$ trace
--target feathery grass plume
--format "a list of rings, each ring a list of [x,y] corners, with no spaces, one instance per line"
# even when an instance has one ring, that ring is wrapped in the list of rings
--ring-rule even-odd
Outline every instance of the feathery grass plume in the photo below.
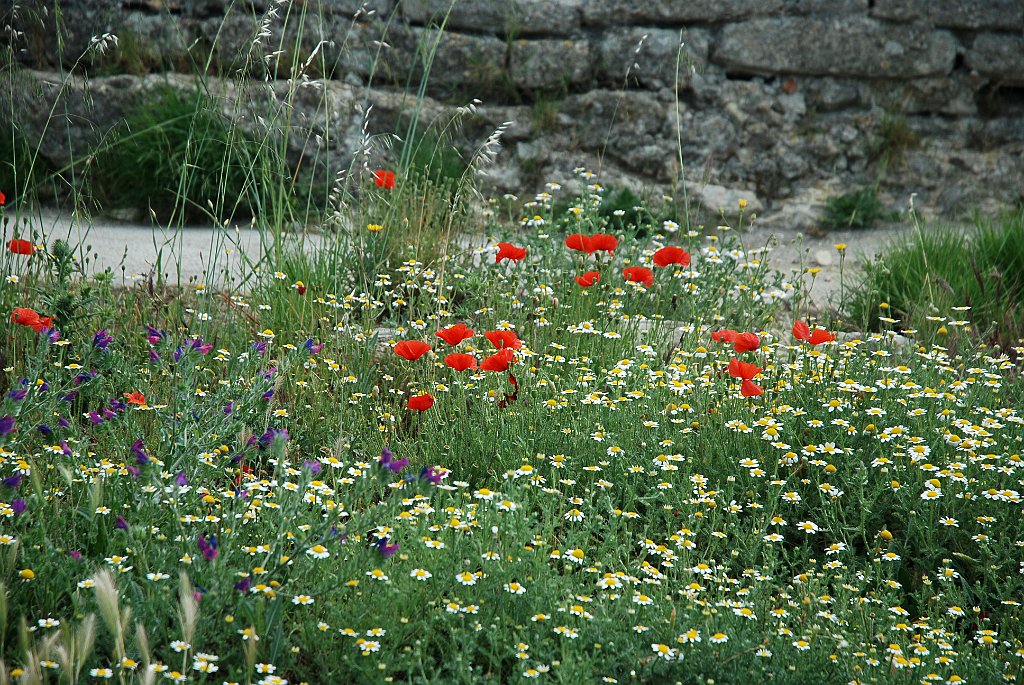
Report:
[[[182,570],[179,575],[179,592],[178,615],[182,631],[182,638],[186,643],[191,644],[195,634],[195,629],[198,619],[199,604],[195,597],[196,591],[186,572]]]
[[[100,616],[109,632],[114,639],[114,654],[118,662],[126,656],[124,645],[124,627],[127,622],[130,612],[121,608],[118,590],[114,576],[108,568],[102,568],[93,577],[95,596]]]
[[[6,584],[0,581],[0,635],[6,635],[8,624],[8,601]]]
[[[95,639],[95,614],[89,613],[78,626],[62,628],[49,636],[48,640],[53,638],[53,643],[48,645],[43,653],[48,656],[53,655],[60,666],[62,672],[70,675],[72,682],[77,682],[92,653]]]

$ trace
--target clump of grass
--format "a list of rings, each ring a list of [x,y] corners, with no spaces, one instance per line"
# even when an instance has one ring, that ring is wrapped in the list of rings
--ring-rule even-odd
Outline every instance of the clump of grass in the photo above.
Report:
[[[950,321],[938,314],[958,307],[962,312],[960,319],[969,323],[975,334],[988,342],[1010,346],[1024,334],[1024,210],[1019,209],[995,219],[975,217],[973,231],[965,232],[947,228],[920,230],[913,236],[895,244],[866,264],[864,281],[854,294],[848,308],[848,318],[874,328],[878,327],[882,319],[898,319],[903,327],[947,335],[950,331]]]
[[[865,189],[826,199],[825,213],[822,219],[822,225],[827,229],[833,230],[849,228],[867,228],[875,226],[882,221],[894,219],[894,214],[886,209],[878,199],[876,191],[872,188]]]
[[[176,220],[194,221],[213,216],[219,220],[241,213],[253,214],[260,203],[257,181],[273,164],[273,151],[249,138],[218,112],[213,99],[200,91],[181,92],[165,86],[127,115],[123,128],[97,155],[95,183],[101,204],[110,208],[133,208],[152,213],[161,223]]]

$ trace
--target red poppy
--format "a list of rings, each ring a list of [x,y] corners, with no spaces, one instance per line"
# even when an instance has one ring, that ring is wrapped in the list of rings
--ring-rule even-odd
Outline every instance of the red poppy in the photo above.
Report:
[[[143,393],[139,391],[134,391],[130,393],[124,393],[124,397],[127,398],[127,404],[143,405],[147,405],[147,401]]]
[[[11,322],[31,328],[37,333],[46,328],[53,328],[52,317],[42,317],[35,311],[29,308],[15,308],[12,313]]]
[[[417,360],[433,348],[429,345],[419,340],[403,340],[395,345],[393,349],[396,354],[408,360],[413,361]]]
[[[675,264],[683,266],[688,266],[691,262],[691,257],[689,253],[681,247],[673,246],[666,246],[657,250],[653,256],[653,262],[656,267],[665,267]]]
[[[586,288],[591,286],[600,280],[600,276],[599,272],[593,271],[588,271],[581,275],[575,277],[576,282],[582,287]]]
[[[814,346],[827,342],[835,342],[835,335],[823,329],[818,328],[813,331],[810,336],[809,343]]]
[[[734,357],[729,361],[728,371],[729,375],[746,380],[751,380],[760,373],[763,369],[751,363],[741,361]]]
[[[611,253],[615,250],[619,243],[619,242],[615,236],[608,234],[596,234],[590,237],[590,244],[592,251],[604,251]]]
[[[431,408],[434,404],[434,398],[428,393],[410,396],[407,403],[407,409],[418,411],[425,411]]]
[[[736,335],[735,339],[733,340],[734,348],[737,353],[741,353],[756,350],[760,347],[760,339],[754,333],[748,332],[744,332]]]
[[[836,336],[824,329],[816,328],[812,333],[805,322],[797,320],[794,324],[792,331],[796,339],[808,342],[814,346],[827,342],[833,342]]]
[[[712,340],[725,343],[733,343],[739,334],[736,330],[730,329],[721,329],[721,330],[712,332]]]
[[[23,255],[31,255],[35,251],[35,247],[31,241],[23,239],[13,239],[7,242],[8,250],[14,254]]]
[[[6,197],[2,191],[0,191],[0,206],[4,205],[6,201]]]
[[[589,254],[593,254],[594,250],[592,246],[592,241],[590,237],[582,234],[576,233],[568,236],[565,240],[565,245],[570,249],[582,252]]]
[[[375,170],[373,173],[374,181],[377,186],[386,189],[392,189],[395,187],[396,181],[395,173],[391,170]]]
[[[445,357],[444,362],[447,366],[457,371],[461,372],[479,367],[476,359],[473,355],[464,353],[452,353]]]
[[[519,349],[523,347],[523,344],[514,331],[510,330],[497,330],[485,332],[485,337],[498,349]]]
[[[507,370],[510,364],[514,363],[515,357],[514,350],[506,348],[500,350],[496,353],[485,358],[480,364],[480,369],[487,371],[503,372]]]
[[[463,323],[458,323],[436,332],[435,335],[450,345],[455,346],[461,342],[474,336],[474,331],[470,329]]]
[[[636,266],[625,268],[623,272],[625,279],[630,282],[640,283],[648,287],[652,286],[654,282],[654,276],[652,271],[644,267]]]
[[[743,379],[741,383],[741,395],[744,397],[753,397],[763,395],[763,388],[749,379]]]
[[[507,242],[501,242],[497,244],[499,250],[496,256],[495,263],[500,263],[502,260],[507,259],[516,262],[524,258],[527,254],[527,249],[519,247]]]

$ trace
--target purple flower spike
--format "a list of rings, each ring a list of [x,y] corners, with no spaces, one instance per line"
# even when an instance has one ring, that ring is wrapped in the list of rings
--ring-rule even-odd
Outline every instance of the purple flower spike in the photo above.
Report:
[[[234,585],[234,589],[244,593],[248,591],[251,583],[251,577],[247,577],[242,580],[238,582]]]
[[[180,471],[175,477],[174,481],[179,487],[183,487],[187,485],[188,479],[184,471]]]
[[[15,401],[20,401],[24,399],[27,395],[27,390],[23,388],[14,390],[8,393],[8,398]]]
[[[100,329],[95,335],[92,343],[93,347],[101,351],[106,351],[108,346],[113,340],[112,336],[110,336],[107,329]]]
[[[124,530],[128,530],[128,524],[125,518],[121,516],[117,516],[115,524],[116,528]]]
[[[312,461],[306,460],[302,465],[310,470],[311,474],[315,475],[319,474],[322,470],[322,464],[318,461]]]
[[[138,464],[143,465],[149,462],[149,457],[145,450],[145,447],[141,439],[137,439],[131,446],[131,451],[135,456]]]
[[[23,474],[15,474],[15,475],[5,478],[0,482],[5,487],[11,489],[17,489],[21,484],[23,478]]]
[[[442,479],[446,477],[449,473],[447,470],[438,468],[433,466],[427,466],[420,471],[420,478],[426,480],[431,483],[436,485],[440,483]]]
[[[25,501],[21,497],[13,500],[10,506],[15,516],[19,515],[26,511],[28,507]]]
[[[69,554],[75,561],[82,561],[82,554],[80,550],[75,549],[70,551]]]
[[[9,415],[6,415],[0,418],[0,438],[7,435],[14,430],[16,423],[15,418]]]
[[[218,544],[215,536],[210,536],[209,541],[205,535],[200,535],[197,539],[196,544],[204,558],[208,561],[212,561],[219,555]]]
[[[376,543],[377,548],[385,559],[390,558],[399,548],[399,544],[389,544],[388,539],[385,537],[379,539]]]

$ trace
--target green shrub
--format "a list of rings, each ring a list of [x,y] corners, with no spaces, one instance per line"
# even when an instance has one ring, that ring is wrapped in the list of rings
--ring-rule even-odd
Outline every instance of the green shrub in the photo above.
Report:
[[[878,199],[875,190],[871,188],[866,188],[858,191],[831,198],[826,201],[825,214],[822,221],[824,227],[831,230],[847,228],[866,228],[874,226],[881,221],[894,218],[893,213],[887,211]]]
[[[1019,209],[994,220],[975,217],[975,231],[966,233],[952,229],[924,230],[891,246],[865,265],[865,278],[848,305],[847,319],[875,328],[880,325],[880,316],[899,320],[902,327],[950,335],[949,320],[968,320],[974,333],[987,342],[1010,346],[1024,335],[1024,210]]]
[[[153,212],[159,221],[193,221],[212,216],[220,221],[239,214],[255,214],[267,194],[258,187],[268,174],[283,176],[283,165],[275,165],[272,151],[246,136],[219,113],[210,97],[198,91],[181,93],[166,86],[128,114],[123,129],[97,156],[95,185],[100,203],[107,208],[134,208]]]

